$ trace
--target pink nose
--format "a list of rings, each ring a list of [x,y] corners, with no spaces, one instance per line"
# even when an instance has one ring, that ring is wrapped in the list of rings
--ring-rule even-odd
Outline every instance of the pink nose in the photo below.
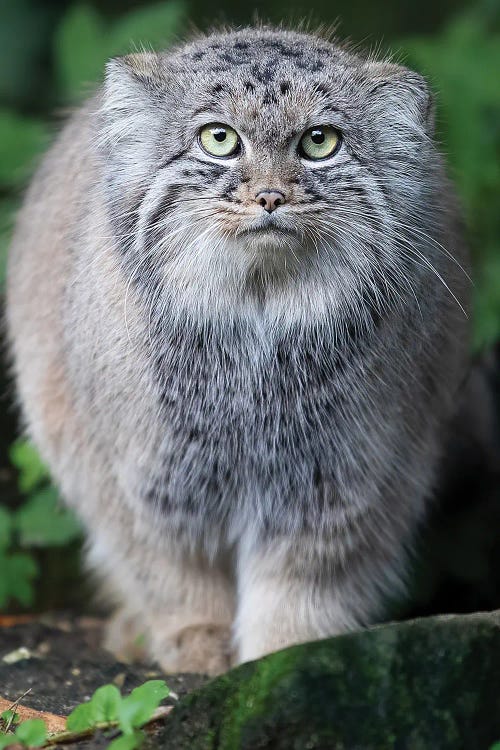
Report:
[[[259,192],[254,199],[258,204],[264,208],[264,210],[270,213],[277,209],[279,205],[283,205],[286,201],[284,194],[279,191],[273,190],[267,190]]]

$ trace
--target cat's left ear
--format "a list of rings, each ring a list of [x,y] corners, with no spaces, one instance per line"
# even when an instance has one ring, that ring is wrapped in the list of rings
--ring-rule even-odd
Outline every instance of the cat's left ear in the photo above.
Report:
[[[431,136],[434,131],[434,102],[432,94],[425,79],[417,73],[402,66],[390,63],[367,62],[367,71],[369,75],[370,94],[373,100],[383,102],[384,109],[394,115],[395,120],[400,120],[402,116],[409,117],[412,122],[421,127]]]

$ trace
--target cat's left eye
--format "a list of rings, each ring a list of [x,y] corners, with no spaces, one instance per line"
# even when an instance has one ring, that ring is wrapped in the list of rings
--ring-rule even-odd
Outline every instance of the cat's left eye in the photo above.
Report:
[[[308,129],[302,136],[299,143],[299,155],[308,160],[317,161],[326,159],[334,155],[340,146],[341,140],[340,132],[331,126],[315,126]]]
[[[221,123],[211,123],[201,128],[199,135],[199,142],[203,150],[209,155],[221,158],[227,158],[231,156],[235,156],[241,148],[240,138],[235,130],[229,126]]]

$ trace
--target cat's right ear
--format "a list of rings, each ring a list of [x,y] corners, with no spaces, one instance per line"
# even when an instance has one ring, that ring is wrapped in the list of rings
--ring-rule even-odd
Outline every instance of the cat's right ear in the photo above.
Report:
[[[106,72],[101,94],[99,117],[98,147],[121,173],[127,169],[127,175],[130,179],[143,176],[150,161],[156,134],[159,130],[162,118],[160,112],[165,95],[166,77],[162,58],[157,53],[138,53],[111,59],[106,66]]]
[[[103,106],[105,110],[113,110],[118,111],[146,103],[149,98],[156,98],[161,91],[164,80],[164,73],[161,56],[152,52],[133,53],[122,57],[113,58],[107,62],[103,91]]]

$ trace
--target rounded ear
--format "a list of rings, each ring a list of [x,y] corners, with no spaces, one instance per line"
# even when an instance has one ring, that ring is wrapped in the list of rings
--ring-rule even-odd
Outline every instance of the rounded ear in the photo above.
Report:
[[[154,53],[138,53],[111,59],[106,66],[106,72],[101,94],[99,113],[99,131],[97,141],[100,148],[120,171],[127,169],[130,177],[139,176],[147,166],[155,137],[161,122],[161,108],[166,85],[166,77],[160,56]]]
[[[424,78],[417,73],[404,67],[390,63],[368,62],[367,69],[371,85],[369,95],[376,101],[383,102],[384,106],[399,120],[403,116],[410,119],[414,124],[425,130],[428,135],[432,135],[434,131],[434,103],[432,94]]]
[[[148,109],[156,103],[161,90],[162,78],[161,60],[156,53],[137,53],[111,59],[106,65],[106,70],[102,94],[101,111],[104,121],[110,124],[114,121],[128,117],[135,114],[140,116],[141,110]]]
[[[140,53],[112,59],[107,63],[105,79],[100,94],[95,141],[97,151],[103,156],[102,165],[106,178],[105,182],[107,201],[112,214],[116,219],[119,230],[128,242],[131,231],[131,222],[141,198],[147,188],[156,169],[158,157],[157,143],[164,118],[164,102],[167,79],[162,59],[154,53]]]
[[[138,87],[137,92],[141,91],[153,94],[161,88],[163,70],[160,55],[151,52],[129,54],[122,57],[111,58],[106,65],[104,88],[105,94],[116,94],[122,91],[130,91],[130,87]]]

